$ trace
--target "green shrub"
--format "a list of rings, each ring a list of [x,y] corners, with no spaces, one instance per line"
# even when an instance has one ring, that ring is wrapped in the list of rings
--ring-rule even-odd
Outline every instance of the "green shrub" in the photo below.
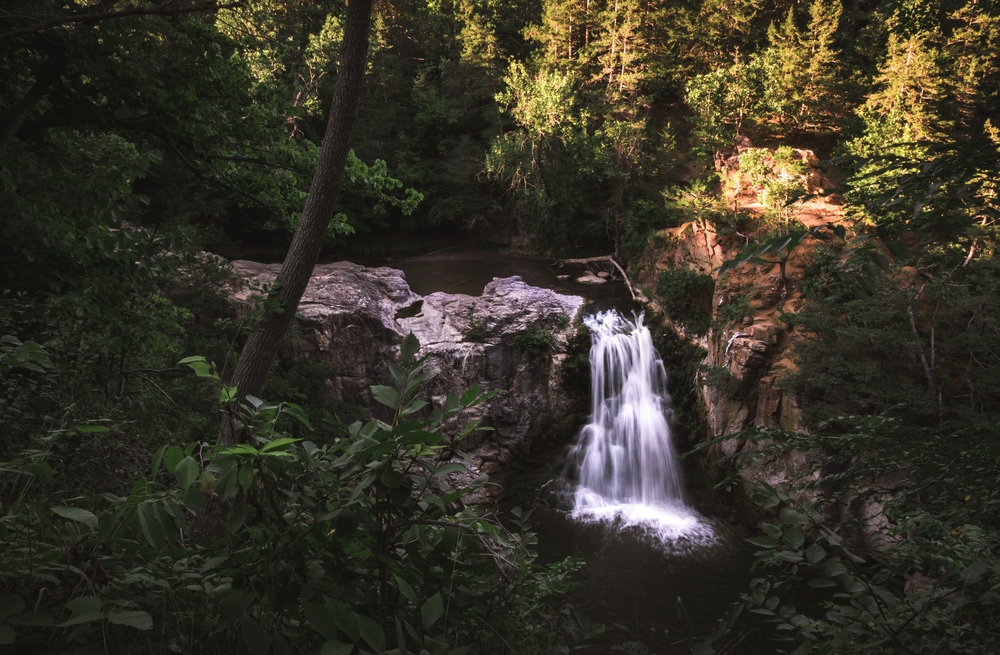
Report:
[[[719,324],[724,325],[740,324],[745,317],[754,315],[751,303],[752,298],[750,293],[744,293],[726,299],[716,310],[716,319]]]
[[[533,355],[539,355],[547,353],[555,349],[556,342],[554,337],[550,331],[544,328],[527,329],[518,334],[514,337],[516,345],[523,350]]]
[[[662,272],[659,276],[656,291],[663,307],[673,320],[684,325],[686,329],[696,334],[704,334],[708,329],[711,318],[711,300],[714,289],[714,280],[709,276],[687,269],[673,269]]]
[[[773,159],[769,150],[765,148],[749,148],[740,155],[740,172],[747,178],[751,185],[762,185],[772,176],[773,168]]]
[[[359,421],[337,429],[334,439],[321,443],[290,437],[281,430],[283,415],[312,429],[303,409],[292,403],[271,404],[249,395],[237,413],[246,438],[235,446],[200,442],[159,447],[142,477],[124,494],[40,496],[42,474],[62,466],[62,442],[110,431],[92,423],[55,431],[0,464],[0,491],[7,511],[0,532],[0,639],[24,652],[183,653],[242,652],[246,642],[250,653],[335,652],[446,652],[444,644],[460,644],[478,653],[502,652],[547,653],[580,645],[600,630],[575,631],[572,608],[548,602],[573,590],[568,577],[581,563],[571,558],[548,566],[535,565],[528,511],[512,510],[507,525],[469,508],[462,500],[486,487],[487,476],[473,477],[455,450],[457,442],[480,427],[474,419],[458,434],[442,434],[446,421],[496,394],[475,389],[448,398],[434,410],[416,396],[429,373],[424,371],[415,336],[404,339],[398,362],[386,362],[392,386],[372,386],[373,399],[386,406],[392,419]],[[235,390],[222,384],[217,368],[201,356],[181,360],[226,400]],[[18,346],[7,338],[0,365],[46,364],[37,350],[13,357]],[[66,585],[79,577],[89,583]]]

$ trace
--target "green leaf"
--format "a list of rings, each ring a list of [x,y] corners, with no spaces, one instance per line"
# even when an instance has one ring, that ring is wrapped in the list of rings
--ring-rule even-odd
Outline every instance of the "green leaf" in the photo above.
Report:
[[[384,653],[386,646],[386,638],[383,631],[376,622],[364,616],[358,615],[357,620],[361,638],[370,645],[373,650],[377,653]]]
[[[404,597],[415,605],[418,604],[417,596],[411,585],[404,579],[398,575],[394,575],[399,591]]]
[[[444,614],[443,601],[440,593],[436,593],[424,603],[420,610],[422,624],[425,630],[430,629],[433,624]]]
[[[399,401],[399,393],[394,389],[380,385],[372,385],[370,388],[374,399],[381,404],[391,408],[395,409]]]
[[[247,515],[247,505],[245,496],[239,495],[235,499],[231,508],[227,515],[226,522],[227,527],[230,533],[235,533],[244,525]]]
[[[0,596],[0,622],[7,620],[10,617],[24,610],[24,602],[19,596],[9,595]]]
[[[246,491],[249,490],[254,478],[254,471],[252,466],[244,465],[239,467],[239,471],[237,477],[239,485]]]
[[[354,649],[354,644],[346,644],[336,640],[329,640],[322,645],[321,655],[350,655]]]
[[[242,631],[242,635],[245,643],[251,655],[268,655],[271,643],[271,637],[260,625],[256,620],[249,616],[243,620]]]
[[[94,529],[99,527],[98,519],[94,514],[84,509],[73,507],[64,507],[58,506],[51,508],[54,513],[64,518],[83,523]]]
[[[286,446],[303,440],[299,438],[286,438],[284,437],[273,440],[260,449],[261,454],[281,449],[284,451]]]
[[[403,415],[408,415],[418,411],[422,409],[429,404],[425,401],[421,400],[417,400],[411,402],[406,406],[402,412]]]
[[[61,628],[104,620],[106,615],[99,611],[93,611],[79,614],[74,614],[72,618],[59,624],[56,626]]]
[[[197,479],[201,468],[193,457],[187,456],[178,463],[173,472],[181,488],[186,491]]]
[[[177,465],[185,456],[182,450],[175,446],[169,446],[163,453],[162,460],[168,472],[172,474],[174,471]]]
[[[805,553],[807,561],[814,564],[822,560],[826,555],[826,551],[818,544],[812,544],[806,549]]]
[[[466,391],[460,398],[459,402],[463,407],[467,407],[473,404],[480,395],[480,386],[476,385]]]
[[[113,624],[124,625],[135,628],[139,630],[150,630],[153,626],[153,621],[151,615],[144,611],[113,611],[108,616],[109,622]]]
[[[400,348],[400,359],[403,364],[409,364],[414,356],[418,351],[420,347],[419,340],[410,332],[404,339]]]
[[[304,410],[298,405],[287,401],[283,406],[283,411],[290,416],[306,426],[309,430],[313,430],[313,429]]]
[[[138,510],[138,516],[141,529],[147,541],[153,549],[160,550],[166,545],[166,532],[157,513],[154,505],[146,503],[140,506]]]
[[[764,548],[775,548],[780,545],[776,539],[769,537],[752,537],[744,540],[756,546]]]
[[[78,432],[83,433],[107,433],[110,431],[107,427],[94,425],[78,424],[73,429]]]
[[[381,481],[388,489],[398,489],[402,484],[403,480],[403,476],[400,472],[389,469],[383,469],[381,476]]]
[[[326,598],[325,603],[326,607],[331,611],[335,618],[338,626],[353,642],[357,643],[360,639],[360,633],[357,616],[350,607],[343,603],[334,599]]]
[[[66,604],[66,608],[70,610],[74,615],[79,614],[84,614],[94,612],[99,610],[103,603],[99,597],[95,596],[79,597],[70,601]]]
[[[216,493],[221,501],[226,501],[233,497],[237,490],[238,465],[230,465],[223,470],[220,474],[216,488]]]
[[[804,544],[805,538],[801,529],[797,527],[793,527],[793,528],[786,530],[783,536],[783,542],[791,548],[798,548]]]
[[[396,628],[397,646],[399,650],[399,655],[409,655],[401,622],[398,616],[395,617]]]
[[[326,607],[311,603],[303,602],[303,607],[306,618],[310,625],[323,637],[328,640],[334,640],[338,637],[340,633],[333,615]]]
[[[835,577],[847,572],[847,567],[838,560],[830,560],[825,563],[824,569],[827,576],[831,577]]]
[[[433,476],[435,477],[457,472],[463,472],[467,471],[466,466],[460,463],[454,462],[448,462],[439,467],[434,471]]]
[[[154,453],[151,465],[151,476],[154,480],[158,474],[164,453],[167,447],[166,445],[161,445]]]

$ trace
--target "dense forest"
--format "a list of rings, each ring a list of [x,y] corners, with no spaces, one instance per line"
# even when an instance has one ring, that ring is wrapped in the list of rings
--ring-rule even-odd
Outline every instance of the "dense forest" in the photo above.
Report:
[[[801,310],[781,314],[797,338],[783,388],[800,398],[806,423],[798,430],[761,429],[745,434],[744,459],[793,450],[824,453],[802,488],[747,490],[762,508],[758,578],[715,633],[681,647],[721,653],[751,633],[775,640],[772,653],[998,653],[1000,489],[1000,260],[996,259],[1000,152],[1000,4],[987,0],[379,0],[373,4],[354,125],[335,207],[320,211],[323,259],[381,262],[461,242],[559,257],[612,256],[638,280],[642,257],[669,246],[661,233],[691,223],[713,231],[732,255],[713,275],[666,271],[646,294],[696,335],[739,323],[750,308],[695,316],[741,267],[780,261],[779,282],[805,299]],[[332,0],[5,0],[0,8],[0,583],[0,645],[10,653],[549,653],[587,647],[601,630],[574,610],[571,593],[579,560],[538,565],[528,511],[499,517],[461,502],[488,481],[452,488],[443,480],[460,465],[448,459],[461,444],[441,426],[490,395],[462,388],[432,412],[421,398],[419,343],[407,339],[375,399],[387,408],[376,417],[326,396],[322,365],[267,358],[257,394],[232,382],[241,352],[263,325],[292,322],[295,310],[276,287],[255,289],[256,306],[238,313],[225,292],[231,258],[281,261],[304,217],[340,80],[348,78],[349,3]],[[851,552],[844,498],[876,498],[891,546],[878,553]],[[841,210],[837,224],[801,226],[793,208],[813,198],[833,198]],[[808,264],[796,279],[785,276],[785,261],[807,248]],[[707,385],[725,381],[692,365]],[[295,337],[282,331],[276,352]]]

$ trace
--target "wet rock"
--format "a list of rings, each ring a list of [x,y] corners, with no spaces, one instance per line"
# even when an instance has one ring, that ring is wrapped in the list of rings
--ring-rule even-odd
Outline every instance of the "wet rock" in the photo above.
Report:
[[[586,275],[576,278],[577,282],[585,284],[604,284],[608,281],[603,278],[596,275],[590,274],[586,274]]]

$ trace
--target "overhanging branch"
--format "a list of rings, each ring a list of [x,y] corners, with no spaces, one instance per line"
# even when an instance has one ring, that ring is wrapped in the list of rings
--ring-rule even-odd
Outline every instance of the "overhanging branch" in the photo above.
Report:
[[[95,22],[133,16],[165,16],[216,10],[237,8],[244,5],[244,0],[235,0],[231,2],[221,4],[217,2],[198,2],[194,4],[185,6],[176,6],[175,0],[167,0],[151,7],[136,7],[119,11],[89,12],[59,17],[39,22],[14,30],[0,34],[0,42],[13,38],[50,29],[64,25],[81,22]]]

